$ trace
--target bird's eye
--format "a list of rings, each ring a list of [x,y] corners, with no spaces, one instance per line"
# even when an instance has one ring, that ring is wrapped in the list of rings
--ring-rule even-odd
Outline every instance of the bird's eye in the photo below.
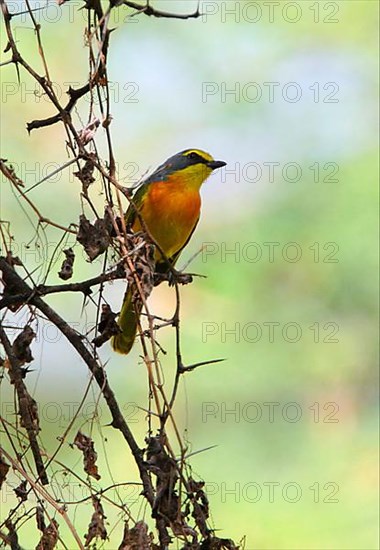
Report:
[[[189,159],[194,160],[199,158],[199,154],[198,156],[195,152],[191,152],[188,156]]]

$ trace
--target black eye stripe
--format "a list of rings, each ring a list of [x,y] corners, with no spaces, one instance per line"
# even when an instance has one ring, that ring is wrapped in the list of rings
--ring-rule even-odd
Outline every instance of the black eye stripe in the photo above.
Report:
[[[191,162],[191,164],[195,164],[199,163],[206,164],[207,162],[208,161],[201,156],[194,152],[192,152],[186,155],[186,156]]]

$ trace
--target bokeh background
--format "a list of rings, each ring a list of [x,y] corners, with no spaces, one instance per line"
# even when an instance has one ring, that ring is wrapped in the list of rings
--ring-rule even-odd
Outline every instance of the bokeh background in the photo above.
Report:
[[[204,184],[202,221],[181,259],[183,264],[204,247],[188,268],[205,276],[182,290],[183,348],[186,363],[222,357],[227,361],[199,369],[182,380],[176,411],[180,430],[193,453],[214,444],[216,448],[192,456],[193,475],[208,481],[213,523],[219,535],[245,541],[245,549],[300,549],[363,550],[378,548],[377,361],[377,181],[378,159],[377,122],[378,4],[372,1],[298,2],[201,1],[202,19],[182,21],[129,16],[131,12],[121,7],[116,13],[111,41],[109,72],[112,93],[112,134],[120,178],[129,185],[174,153],[188,147],[203,148],[229,164]],[[25,123],[54,113],[29,77],[22,73],[20,86],[13,65],[1,67],[2,157],[10,160],[28,188],[68,159],[63,129],[56,126],[26,134]],[[86,369],[52,327],[39,323],[32,373],[26,379],[40,405],[44,438],[51,453],[83,395],[88,382]],[[60,7],[50,1],[37,13],[52,79],[63,96],[69,84],[80,85],[87,76],[87,55],[83,35],[86,17],[80,2],[70,1]],[[50,229],[36,239],[32,211],[20,208],[19,199],[2,178],[0,219],[11,221],[14,250],[42,281],[49,256],[62,235]],[[111,382],[141,443],[147,428],[143,412],[136,406],[147,407],[146,373],[136,348],[128,359],[114,355],[106,345],[101,351]],[[89,421],[98,392],[90,390],[86,408],[75,425],[92,434],[98,446],[104,484],[136,478],[134,467],[118,435],[105,425],[110,419],[101,401],[98,420]],[[68,169],[30,192],[42,213],[63,224],[77,221],[81,209],[79,182]],[[83,307],[80,297],[68,295],[48,299],[79,330],[94,324],[95,307]],[[14,22],[18,43],[26,58],[41,68],[31,23],[20,18]],[[174,332],[169,328],[160,332],[160,342],[169,353],[161,360],[166,383],[170,389],[174,365]],[[151,298],[152,310],[165,317],[169,316],[174,305],[173,291],[162,285]],[[85,490],[74,479],[57,473],[55,491],[78,501]],[[194,11],[196,1],[151,1],[156,7],[182,13]],[[97,273],[103,264],[88,265],[77,245],[76,280]],[[69,446],[75,434],[60,451],[60,460],[81,471],[81,454]],[[117,497],[129,501],[136,516],[143,510],[135,488],[128,493],[124,488]],[[88,103],[84,99],[72,115],[78,129],[87,122]],[[122,284],[114,284],[106,293],[116,311],[124,291]],[[74,515],[80,533],[85,532],[93,509],[88,501],[86,514]],[[104,199],[99,181],[91,189],[91,197],[101,212]],[[13,397],[6,382],[1,383],[4,416]],[[4,513],[14,502],[10,485],[1,500]],[[120,539],[120,524],[103,548],[116,548]],[[56,282],[62,256],[57,257],[47,282]],[[23,531],[32,548],[36,529],[27,522]],[[26,312],[10,317],[14,326],[26,319]],[[110,509],[107,520],[112,527],[120,518]],[[97,136],[99,149],[105,151],[103,130]],[[9,2],[10,10],[20,9],[22,2]],[[7,44],[3,33],[1,49]]]

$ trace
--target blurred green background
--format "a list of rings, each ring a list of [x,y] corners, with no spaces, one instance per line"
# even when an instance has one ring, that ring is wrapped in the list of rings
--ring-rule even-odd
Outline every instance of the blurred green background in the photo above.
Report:
[[[119,176],[127,186],[176,152],[189,147],[203,148],[229,164],[204,185],[202,220],[178,266],[204,247],[188,269],[206,275],[182,290],[182,338],[184,358],[188,364],[224,356],[225,362],[200,368],[183,379],[176,407],[179,429],[193,452],[215,444],[216,448],[192,457],[193,475],[207,481],[214,525],[219,535],[245,541],[245,549],[362,550],[378,548],[377,359],[377,281],[378,157],[377,124],[378,2],[352,0],[344,2],[201,2],[202,19],[182,21],[137,17],[131,20],[127,9],[119,8],[114,17],[109,64],[112,98],[112,133]],[[1,67],[2,157],[10,161],[28,188],[68,159],[63,128],[56,126],[26,134],[25,123],[54,113],[48,103],[22,71],[20,86],[13,65]],[[89,383],[86,369],[54,330],[40,322],[28,384],[40,405],[43,439],[51,454]],[[70,85],[81,85],[87,76],[87,55],[83,35],[86,18],[80,2],[71,1],[59,7],[51,1],[38,15],[51,76],[62,96]],[[18,199],[2,177],[0,219],[11,221],[15,250],[40,282],[61,233],[48,228],[43,238],[36,238],[30,209],[21,210]],[[148,407],[146,373],[137,349],[127,358],[115,356],[106,345],[101,350],[109,378],[142,446],[146,428],[144,413],[137,406]],[[79,425],[96,440],[103,486],[138,477],[118,435],[106,426],[110,419],[101,400],[98,420],[89,422],[97,390],[87,395],[88,406],[72,429],[71,443]],[[79,183],[68,169],[30,192],[43,214],[63,224],[76,222],[81,211]],[[79,330],[94,324],[95,306],[83,308],[80,296],[68,295],[48,299]],[[31,22],[13,19],[19,50],[42,71]],[[174,333],[170,328],[160,331],[160,342],[169,353],[161,359],[166,384],[170,389],[174,370]],[[167,318],[174,308],[173,291],[162,284],[151,298],[152,310]],[[75,478],[57,473],[55,491],[74,501],[84,496]],[[76,281],[100,271],[101,260],[90,266],[77,246]],[[81,454],[65,443],[58,458],[81,473]],[[198,3],[171,0],[151,3],[167,11],[191,12]],[[132,511],[140,518],[143,510],[136,491],[122,488],[116,497],[133,502]],[[86,515],[69,508],[79,533],[85,533],[92,511],[88,501]],[[83,99],[72,116],[77,129],[87,123],[88,101]],[[125,285],[113,284],[105,294],[117,311]],[[11,410],[12,394],[5,382],[1,383],[4,416]],[[91,187],[91,197],[101,213],[104,200],[99,181]],[[118,548],[121,530],[120,522],[103,548]],[[24,526],[25,540],[36,541],[35,527],[29,523]],[[10,485],[2,501],[4,513],[14,502]],[[49,276],[49,283],[58,283],[59,255]],[[113,507],[106,510],[110,529],[119,520]],[[27,318],[25,312],[7,317],[15,326]],[[99,151],[105,151],[104,129],[97,133]],[[22,6],[22,2],[9,2],[11,12]],[[7,45],[3,32],[1,50]],[[72,238],[60,245],[75,244]]]

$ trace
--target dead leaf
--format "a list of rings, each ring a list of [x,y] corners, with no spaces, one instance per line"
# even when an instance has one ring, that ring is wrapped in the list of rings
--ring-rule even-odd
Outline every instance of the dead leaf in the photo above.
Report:
[[[2,486],[2,485],[6,478],[6,476],[10,468],[10,465],[6,463],[1,454],[0,455],[0,490]]]
[[[59,535],[58,526],[58,522],[54,519],[52,519],[49,525],[45,528],[41,538],[37,546],[36,545],[36,550],[53,550],[57,544]]]
[[[36,510],[36,518],[37,528],[42,532],[44,532],[46,528],[45,520],[44,515],[44,511],[41,505],[37,505]]]
[[[12,347],[12,351],[15,356],[18,360],[20,364],[20,366],[26,363],[30,363],[33,359],[33,357],[30,349],[30,345],[35,337],[36,335],[33,329],[27,324],[14,341]]]
[[[111,241],[112,223],[106,213],[104,218],[97,219],[93,225],[87,219],[84,215],[80,215],[79,228],[77,235],[77,241],[83,246],[88,257],[91,262],[104,252],[108,247]]]
[[[21,502],[23,502],[27,500],[28,496],[27,485],[27,481],[25,480],[23,480],[18,487],[15,488],[14,491],[17,497],[19,497]]]
[[[82,184],[82,191],[85,196],[87,196],[87,192],[89,187],[95,180],[93,174],[95,166],[94,161],[95,158],[93,154],[90,154],[90,158],[86,159],[84,166],[78,171],[73,173],[81,182]]]
[[[142,521],[138,521],[133,528],[129,529],[128,524],[129,523],[125,523],[124,530],[123,539],[118,549],[119,550],[153,550],[153,534],[148,532],[148,527],[146,523]]]
[[[88,547],[92,540],[99,537],[104,541],[107,537],[107,532],[105,527],[104,520],[106,517],[104,514],[103,508],[100,501],[97,497],[92,497],[93,506],[95,511],[94,512],[91,519],[85,541],[85,546]]]
[[[152,509],[152,517],[156,518],[162,516],[168,520],[168,526],[172,523],[181,521],[180,502],[176,489],[176,485],[179,478],[177,464],[175,460],[169,456],[165,449],[161,436],[148,438],[147,457],[147,462],[149,465],[149,470],[157,477],[156,488],[156,494]]]
[[[65,255],[65,259],[62,263],[60,273],[59,271],[58,275],[62,280],[66,280],[70,279],[73,275],[73,267],[75,258],[75,254],[71,247],[70,248],[63,251]]]
[[[98,328],[99,335],[95,337],[92,341],[96,347],[100,347],[113,336],[121,332],[121,330],[115,319],[117,315],[113,312],[108,304],[102,304],[102,311],[100,321]]]
[[[78,136],[81,143],[84,147],[86,145],[94,138],[96,131],[100,124],[100,119],[96,118],[90,122],[87,126],[78,132]]]
[[[98,480],[102,477],[98,474],[98,469],[96,463],[97,458],[97,454],[94,448],[94,443],[91,438],[78,431],[78,432],[75,438],[74,443],[77,447],[77,448],[83,452],[84,470],[87,474],[93,477]]]

